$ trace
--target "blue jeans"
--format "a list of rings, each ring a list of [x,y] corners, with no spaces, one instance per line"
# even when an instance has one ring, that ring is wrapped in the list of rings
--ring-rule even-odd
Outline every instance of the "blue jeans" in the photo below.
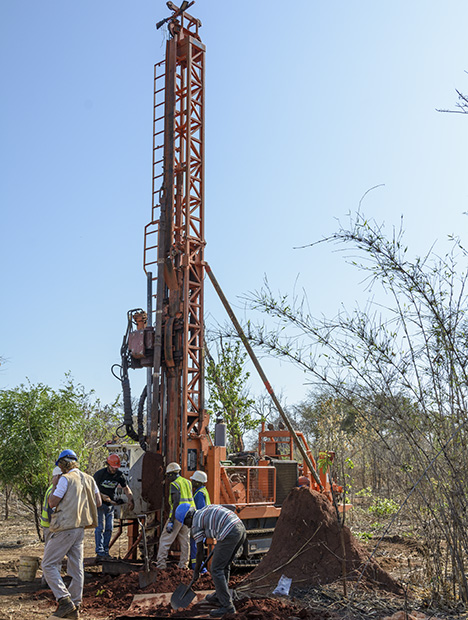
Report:
[[[112,534],[113,528],[114,509],[112,505],[102,504],[98,509],[98,524],[95,530],[95,547],[96,555],[104,556],[109,554],[109,545]]]

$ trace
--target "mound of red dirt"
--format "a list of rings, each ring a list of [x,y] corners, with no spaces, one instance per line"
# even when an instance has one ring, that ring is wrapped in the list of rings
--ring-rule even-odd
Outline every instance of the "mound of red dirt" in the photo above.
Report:
[[[285,620],[289,619],[310,620],[332,620],[338,617],[326,611],[316,612],[309,609],[304,609],[294,604],[278,599],[245,599],[236,603],[236,613],[223,615],[223,620]]]
[[[135,594],[148,593],[172,593],[180,583],[189,584],[193,574],[191,570],[184,570],[177,567],[171,567],[165,570],[158,571],[156,582],[140,590],[138,572],[124,574],[116,577],[98,574],[91,580],[85,582],[82,605],[82,610],[90,612],[100,610],[117,611],[121,612],[129,608]],[[204,573],[193,586],[193,590],[213,590],[214,586],[210,573]],[[234,576],[230,581],[230,587],[234,587],[242,578],[238,576]]]
[[[235,602],[236,612],[223,616],[223,620],[317,620],[338,620],[337,616],[326,611],[316,612],[309,609],[304,609],[293,603],[278,599],[268,598],[255,598]],[[158,604],[156,600],[153,605],[144,604],[144,612],[147,617],[160,617],[185,618],[207,617],[211,608],[202,602],[191,607],[177,612],[173,611],[170,604]],[[135,615],[127,616],[138,618],[138,609],[135,609]]]
[[[326,584],[342,579],[344,571],[348,580],[356,580],[366,564],[368,555],[346,526],[341,531],[334,506],[323,495],[305,488],[297,488],[292,490],[284,502],[274,533],[269,552],[244,582],[252,592],[271,592],[272,587],[277,585],[282,574],[292,579],[292,585],[299,587]],[[401,592],[400,586],[375,561],[369,560],[362,579],[386,590],[397,593]]]

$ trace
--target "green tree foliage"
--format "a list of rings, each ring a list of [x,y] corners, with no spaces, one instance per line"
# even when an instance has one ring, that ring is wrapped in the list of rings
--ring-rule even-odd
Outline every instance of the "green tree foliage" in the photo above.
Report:
[[[359,412],[354,403],[338,397],[330,390],[311,391],[303,401],[293,407],[294,417],[307,438],[310,444],[319,443],[323,449],[332,450],[336,442],[335,434],[340,431],[352,436],[358,429],[358,418]]]
[[[31,385],[21,385],[16,388],[0,392],[0,483],[14,491],[28,508],[33,512],[38,533],[42,499],[49,483],[56,458],[62,449],[69,448],[75,450],[84,469],[91,464],[101,450],[101,459],[104,453],[103,445],[111,436],[110,427],[116,423],[115,406],[101,406],[100,401],[93,399],[93,392],[87,393],[81,385],[75,385],[68,375],[65,384],[58,392],[43,384]]]
[[[247,354],[242,351],[240,342],[233,344],[220,339],[217,364],[213,359],[208,359],[207,370],[207,382],[209,389],[209,395],[208,406],[211,412],[224,418],[227,428],[230,449],[234,452],[244,451],[244,434],[249,431],[258,427],[259,420],[252,416],[253,399],[249,398],[246,385],[250,375],[244,368]]]

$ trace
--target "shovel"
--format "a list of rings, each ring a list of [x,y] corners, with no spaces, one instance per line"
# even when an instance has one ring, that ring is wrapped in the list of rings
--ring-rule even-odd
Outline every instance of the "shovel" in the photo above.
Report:
[[[193,578],[191,582],[187,585],[181,583],[174,592],[171,597],[171,605],[174,610],[183,609],[189,606],[196,594],[191,588],[195,582],[195,578]],[[200,568],[200,572],[206,566],[212,555],[214,551],[214,546],[206,560],[202,564]]]
[[[150,564],[148,554],[146,534],[145,526],[145,522],[138,520],[142,528],[143,551],[144,553],[144,571],[139,571],[139,585],[141,589],[145,588],[153,583],[157,580],[158,570],[150,570]]]

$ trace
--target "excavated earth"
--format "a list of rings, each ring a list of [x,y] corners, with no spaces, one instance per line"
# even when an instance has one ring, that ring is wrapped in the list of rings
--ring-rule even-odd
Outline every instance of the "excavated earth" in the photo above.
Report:
[[[197,604],[185,610],[175,612],[169,603],[161,604],[157,598],[147,600],[140,604],[132,603],[135,594],[169,593],[174,591],[180,583],[189,584],[192,572],[174,567],[163,571],[159,571],[155,583],[143,589],[139,589],[139,580],[138,573],[134,572],[116,577],[97,574],[94,578],[86,582],[81,610],[84,617],[88,616],[106,618],[111,617],[115,618],[168,617],[178,618],[207,617],[211,608],[203,604]],[[319,613],[304,609],[300,606],[291,602],[273,598],[245,599],[236,601],[236,613],[224,616],[225,620],[281,620],[289,618],[299,618],[303,620],[332,620],[338,617],[326,612]],[[201,576],[193,588],[197,591],[214,589],[211,577],[208,573]],[[43,590],[36,593],[38,599],[46,598],[53,604],[53,597],[49,590]],[[233,589],[244,579],[240,576],[233,576],[229,585]],[[122,616],[123,610],[129,610]]]
[[[305,609],[299,605],[291,602],[273,598],[260,598],[256,599],[246,599],[236,602],[236,613],[223,615],[223,620],[284,620],[288,619],[315,620],[338,620],[338,616],[325,611],[318,612]],[[152,606],[145,605],[141,610],[136,606],[132,605],[133,613],[126,614],[124,618],[139,618],[144,612],[145,618],[156,617],[187,618],[204,618],[209,617],[209,611],[214,608],[203,603],[199,603],[185,610],[181,610],[176,612],[171,609],[170,605],[156,604]]]
[[[258,567],[246,577],[234,575],[229,586],[245,597],[235,601],[236,614],[226,615],[225,620],[294,620],[336,620],[340,618],[359,620],[403,620],[404,612],[394,613],[407,605],[417,607],[417,603],[402,596],[398,583],[373,561],[367,562],[368,554],[346,528],[340,530],[334,509],[326,499],[305,489],[294,489],[286,500],[274,534],[271,550]],[[100,568],[87,565],[82,614],[83,620],[120,620],[165,617],[208,618],[210,609],[205,603],[199,603],[186,610],[174,612],[169,603],[170,595],[180,583],[188,584],[192,573],[173,567],[158,573],[155,583],[142,590],[139,586],[138,572],[114,577],[103,575]],[[40,575],[33,583],[18,583],[15,577],[20,555],[42,555],[42,546],[32,532],[33,526],[25,518],[12,520],[2,529],[0,524],[0,594],[0,620],[45,620],[56,606],[50,590],[40,590]],[[292,579],[290,597],[278,597],[271,594],[282,574]],[[208,574],[201,577],[193,589],[200,591],[213,590],[212,579]],[[94,532],[88,531],[85,536],[85,557],[93,556]],[[343,573],[353,583],[351,587],[355,603],[343,596]],[[441,617],[414,612],[404,620]],[[407,565],[406,546],[396,545],[399,558],[402,554]],[[387,555],[388,548],[382,559],[390,569],[396,566]],[[125,550],[125,540],[116,551],[120,557]],[[152,593],[166,595],[146,598],[137,595]],[[468,614],[457,615],[457,619],[468,618]],[[454,617],[449,611],[443,618]]]
[[[169,593],[174,591],[180,583],[189,584],[192,576],[192,572],[175,567],[171,567],[166,570],[157,571],[157,577],[155,582],[142,590],[139,585],[139,576],[137,571],[115,577],[98,573],[85,581],[82,604],[82,612],[97,616],[108,616],[111,612],[120,613],[129,608],[135,594]],[[213,590],[214,586],[210,575],[207,573],[200,576],[193,589],[197,591],[204,590]],[[162,615],[161,611],[166,611],[173,615],[171,605],[159,606],[145,605],[145,613],[157,611]],[[53,601],[53,597],[49,589],[37,593],[37,598],[47,598]],[[234,576],[230,583],[230,588],[235,587],[236,583],[240,581],[240,577]]]
[[[274,533],[270,551],[257,568],[245,578],[234,576],[229,585],[241,594],[250,597],[236,601],[236,613],[226,619],[271,620],[286,618],[300,618],[307,620],[338,617],[326,612],[319,613],[303,609],[289,599],[270,597],[282,574],[292,580],[291,588],[303,588],[309,586],[318,586],[343,580],[356,581],[359,577],[365,585],[399,594],[402,588],[374,561],[369,559],[367,553],[347,527],[341,528],[333,506],[323,495],[304,489],[293,489],[285,501]],[[198,603],[187,610],[174,612],[168,602],[161,603],[157,598],[146,600],[140,605],[131,602],[135,593],[172,593],[180,583],[189,584],[192,572],[173,567],[158,573],[155,583],[144,589],[139,588],[138,573],[131,573],[117,577],[97,575],[84,586],[83,611],[96,616],[113,612],[116,616],[131,607],[125,617],[151,616],[168,617],[187,617],[207,614],[207,608]],[[195,590],[213,590],[213,583],[209,574],[204,574],[197,582]]]
[[[247,578],[241,588],[257,594],[270,594],[277,585],[282,574],[293,580],[291,586],[301,587],[314,585],[319,586],[341,580],[355,581],[359,579],[378,588],[398,594],[402,593],[402,589],[397,582],[374,561],[354,537],[346,526],[341,528],[333,505],[322,495],[304,488],[296,488],[291,491],[283,504],[280,516],[276,525],[270,550],[266,556]]]

